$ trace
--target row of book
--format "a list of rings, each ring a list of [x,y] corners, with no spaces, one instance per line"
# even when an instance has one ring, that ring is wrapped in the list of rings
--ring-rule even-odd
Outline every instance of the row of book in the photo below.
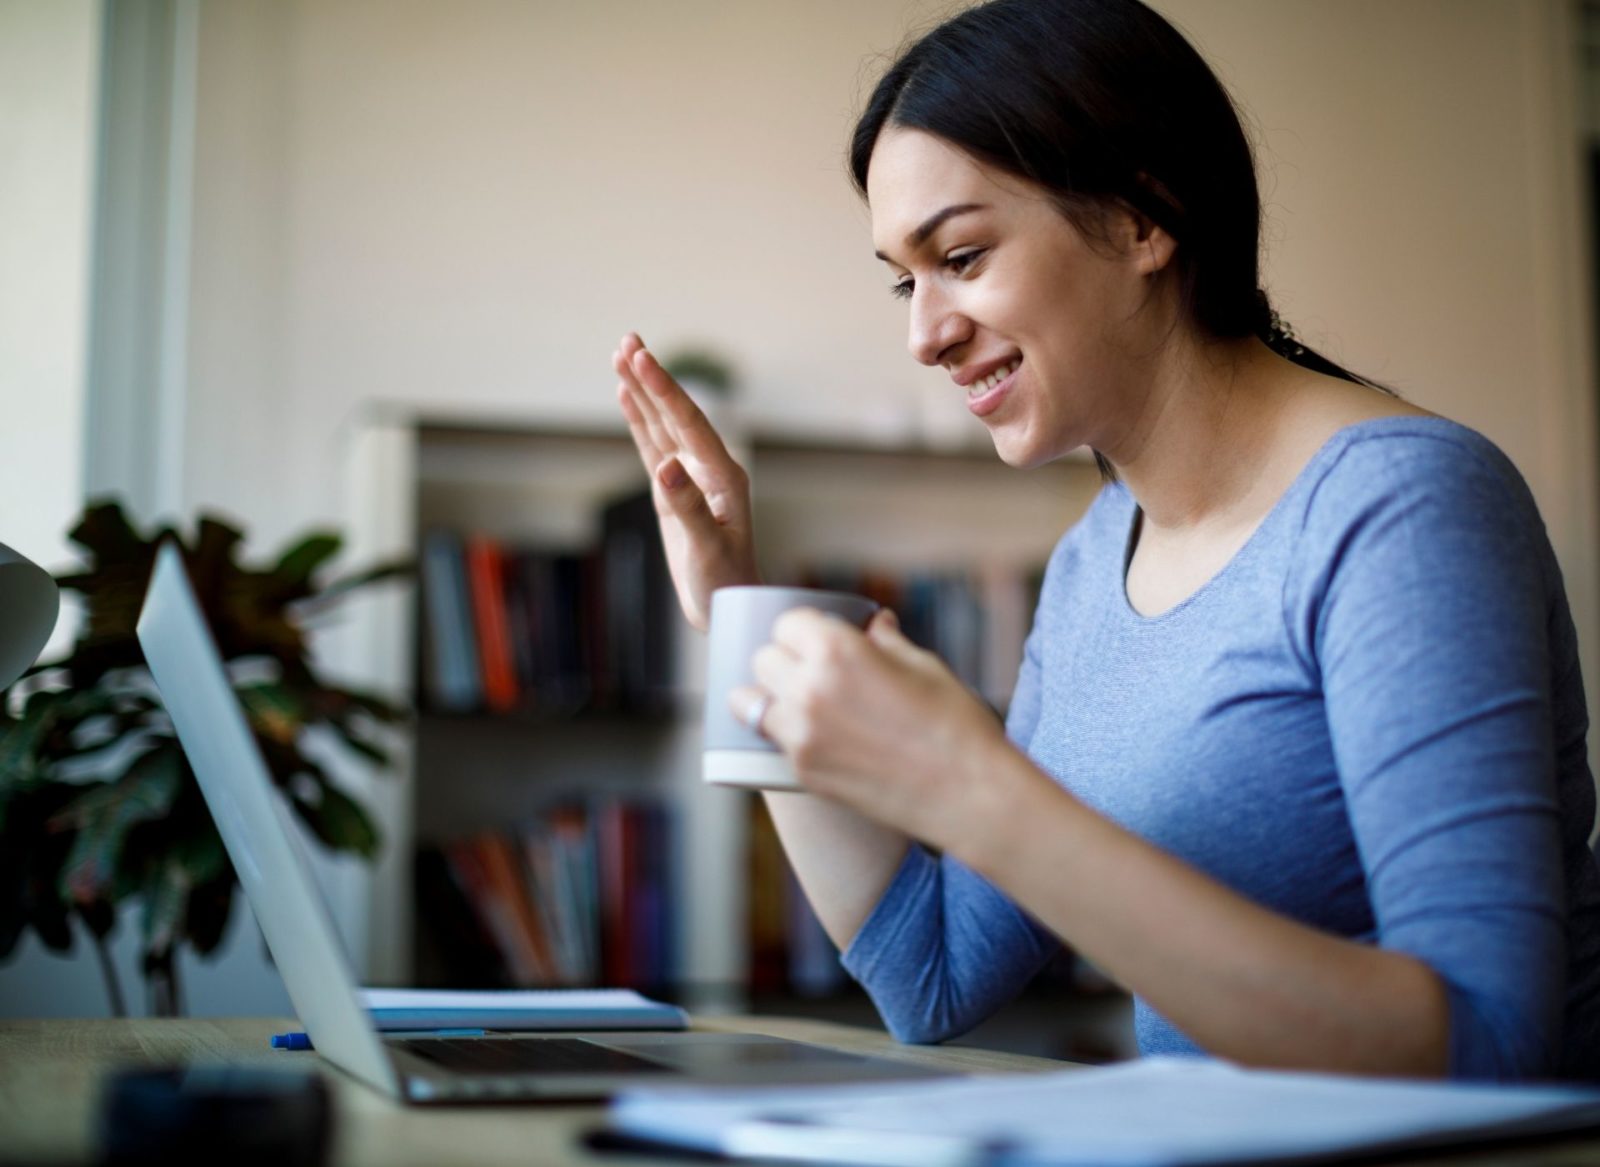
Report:
[[[670,707],[675,687],[674,638],[681,623],[650,494],[646,491],[617,499],[601,509],[599,543],[591,548],[522,548],[480,533],[466,534],[438,527],[423,534],[421,559],[423,635],[419,639],[419,689],[431,709],[438,712],[545,713],[567,714],[583,710],[653,711]]]
[[[424,618],[420,687],[431,709],[443,712],[661,711],[672,708],[678,685],[675,643],[682,624],[648,494],[606,508],[601,545],[583,551],[513,547],[485,535],[436,530],[426,533],[423,550]],[[866,595],[895,610],[908,639],[937,653],[971,689],[1002,711],[1009,702],[1042,581],[1043,568],[990,564],[971,569],[893,573],[848,564],[807,567],[793,583]]]
[[[424,983],[467,986],[544,987],[609,985],[654,989],[678,983],[675,941],[679,900],[675,887],[675,817],[670,806],[657,800],[610,798],[558,805],[513,829],[486,831],[418,850],[416,887]]]
[[[913,642],[936,653],[967,686],[1001,712],[1009,703],[1042,585],[1045,566],[987,563],[966,569],[894,573],[851,565],[815,565],[805,569],[796,582],[800,585],[864,594],[896,612],[904,634]]]
[[[749,989],[756,994],[789,994],[821,999],[845,989],[851,981],[839,960],[839,953],[808,902],[788,861],[763,798],[748,799],[750,817],[748,926],[749,930]]]
[[[623,986],[670,993],[680,986],[675,937],[682,905],[671,807],[657,800],[611,798],[558,804],[512,830],[485,831],[420,849],[417,859],[420,983],[473,987]],[[751,817],[745,870],[748,878],[749,987],[753,992],[825,997],[845,987],[848,981],[833,945],[799,887],[761,798],[745,800]]]

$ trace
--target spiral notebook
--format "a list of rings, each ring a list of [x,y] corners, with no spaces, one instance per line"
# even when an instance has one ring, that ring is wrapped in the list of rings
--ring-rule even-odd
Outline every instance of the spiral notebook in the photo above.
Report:
[[[511,1031],[620,1030],[681,1030],[688,1027],[685,1011],[626,989],[475,990],[437,990],[362,988],[359,995],[379,1031],[399,1031],[446,1029],[477,1029]]]

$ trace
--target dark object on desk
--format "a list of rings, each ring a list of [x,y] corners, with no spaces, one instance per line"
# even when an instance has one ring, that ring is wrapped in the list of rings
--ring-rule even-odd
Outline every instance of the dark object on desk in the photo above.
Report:
[[[101,1101],[99,1139],[104,1167],[223,1161],[231,1167],[283,1167],[284,1163],[317,1167],[327,1162],[331,1139],[331,1107],[327,1087],[316,1072],[306,1069],[270,1069],[219,1065],[118,1071],[107,1079]]]
[[[624,1165],[631,1157],[648,1156],[654,1159],[669,1159],[696,1162],[728,1162],[727,1157],[719,1153],[706,1152],[672,1146],[653,1140],[637,1138],[602,1127],[597,1127],[584,1132],[579,1137],[580,1145],[590,1152],[603,1156],[616,1156]]]

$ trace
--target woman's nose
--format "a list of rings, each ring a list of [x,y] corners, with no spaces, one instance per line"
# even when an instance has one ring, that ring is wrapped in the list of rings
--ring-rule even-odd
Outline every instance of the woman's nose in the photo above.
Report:
[[[941,363],[941,355],[953,346],[970,338],[972,326],[970,320],[955,309],[946,297],[940,295],[937,289],[918,287],[912,294],[908,342],[909,353],[921,364],[935,366]]]

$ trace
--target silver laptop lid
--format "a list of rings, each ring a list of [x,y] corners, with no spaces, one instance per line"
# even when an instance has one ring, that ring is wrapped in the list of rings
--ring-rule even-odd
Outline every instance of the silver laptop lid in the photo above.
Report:
[[[222,661],[191,588],[178,549],[169,541],[161,547],[136,632],[167,710],[298,1015],[319,1054],[391,1096],[400,1094],[396,1071],[361,1004],[325,902],[296,849],[286,811],[227,678]]]

